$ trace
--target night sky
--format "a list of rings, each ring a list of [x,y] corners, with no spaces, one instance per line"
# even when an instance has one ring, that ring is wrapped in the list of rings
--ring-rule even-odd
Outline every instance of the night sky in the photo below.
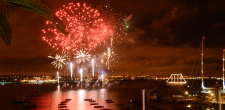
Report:
[[[106,5],[114,8],[126,18],[131,18],[129,21],[130,26],[127,37],[124,39],[123,43],[117,51],[119,55],[119,62],[112,65],[113,72],[106,70],[108,75],[164,75],[169,76],[170,74],[181,73],[184,75],[191,75],[200,76],[200,65],[194,65],[194,63],[198,53],[202,38],[205,37],[204,44],[204,72],[205,76],[222,76],[222,66],[223,50],[225,43],[225,1],[221,0],[140,0],[84,0],[80,1],[70,0],[42,0],[49,4],[56,11],[62,8],[62,5],[68,5],[69,2],[78,3],[90,3]],[[11,46],[8,46],[0,39],[0,74],[33,75],[51,75],[56,74],[57,69],[51,64],[52,60],[46,57],[55,50],[42,40],[42,29],[47,27],[45,23],[47,19],[37,14],[27,11],[23,9],[19,9],[10,15],[9,19],[13,32]],[[197,72],[193,67],[198,68]],[[196,62],[199,62],[199,56]]]

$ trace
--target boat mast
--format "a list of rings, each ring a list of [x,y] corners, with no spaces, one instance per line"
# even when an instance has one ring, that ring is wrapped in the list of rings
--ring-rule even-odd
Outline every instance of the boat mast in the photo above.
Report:
[[[202,40],[202,47],[201,60],[201,70],[202,78],[201,76],[202,82],[202,89],[204,89],[204,85],[203,76],[203,42],[205,37],[203,37]]]
[[[223,49],[223,92],[225,88],[224,87],[224,60],[225,62],[224,55],[225,49]]]

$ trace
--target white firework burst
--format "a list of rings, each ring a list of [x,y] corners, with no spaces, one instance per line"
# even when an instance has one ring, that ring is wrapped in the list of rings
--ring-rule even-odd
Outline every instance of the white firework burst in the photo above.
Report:
[[[56,56],[55,57],[49,56],[47,57],[52,58],[56,60],[51,63],[51,64],[55,65],[55,68],[58,68],[58,71],[61,67],[62,69],[63,63],[65,65],[66,64],[66,60],[67,56],[65,53],[66,52],[61,52],[64,54],[60,55],[56,54]]]
[[[89,53],[82,50],[79,51],[78,50],[76,54],[73,55],[77,56],[73,58],[77,59],[77,61],[76,59],[77,63],[85,62],[87,60],[88,62],[91,57],[91,55]]]

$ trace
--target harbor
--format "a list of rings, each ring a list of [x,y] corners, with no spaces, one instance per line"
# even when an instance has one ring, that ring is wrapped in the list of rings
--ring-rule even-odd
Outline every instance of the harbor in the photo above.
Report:
[[[81,1],[67,0],[1,0],[0,9],[0,102],[0,110],[225,110],[225,18],[224,14],[225,10],[225,0],[206,0],[202,1],[190,0],[171,1],[167,0],[84,0]]]
[[[215,91],[211,91],[210,93],[203,93],[200,91],[196,91],[185,93],[189,90],[187,85],[193,84],[191,80],[187,80],[187,84],[183,85],[168,85],[165,80],[144,80],[128,81],[117,81],[111,82],[111,86],[107,86],[103,87],[100,85],[94,88],[89,86],[84,86],[81,89],[80,86],[72,88],[69,86],[66,88],[57,90],[57,83],[31,84],[11,84],[1,85],[0,89],[6,91],[1,91],[1,94],[6,94],[7,97],[0,99],[0,101],[4,103],[2,107],[4,108],[17,109],[21,108],[22,110],[22,105],[12,105],[12,100],[15,100],[17,96],[28,96],[31,104],[36,104],[36,107],[32,110],[47,109],[55,110],[64,109],[72,110],[81,109],[91,109],[100,107],[101,109],[105,109],[118,110],[122,109],[141,110],[143,105],[142,100],[142,89],[151,90],[149,96],[149,100],[147,97],[147,91],[145,97],[145,104],[146,110],[158,110],[191,109],[195,110],[201,109],[205,109],[216,110],[218,107],[216,95]],[[207,86],[211,86],[214,83],[222,84],[222,80],[206,80],[205,82]],[[195,80],[193,85],[201,85],[201,80]],[[60,86],[63,87],[64,83],[61,83]],[[10,91],[10,89],[17,90],[15,91]],[[34,95],[36,97],[30,97]],[[165,106],[161,106],[162,103]],[[213,96],[210,94],[214,94]]]

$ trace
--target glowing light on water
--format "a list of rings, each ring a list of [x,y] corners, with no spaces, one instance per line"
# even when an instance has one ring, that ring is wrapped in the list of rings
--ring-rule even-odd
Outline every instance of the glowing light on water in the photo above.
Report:
[[[63,63],[65,66],[66,62],[66,57],[68,57],[64,54],[65,55],[59,55],[57,53],[55,57],[49,56],[48,57],[56,60],[51,63],[51,64],[55,65],[55,68],[58,68],[58,71],[61,67],[62,69]]]
[[[82,83],[82,74],[83,70],[81,69],[80,68],[81,80],[80,80]]]
[[[77,59],[77,63],[85,62],[87,60],[88,62],[91,57],[91,55],[89,53],[82,50],[78,51],[77,52],[75,55],[76,57],[73,58]]]
[[[72,62],[70,63],[71,69],[71,79],[72,81],[72,76],[73,70],[72,66],[73,66]]]
[[[94,59],[92,59],[92,69],[93,79],[94,77]]]
[[[60,89],[59,80],[59,74],[57,70],[57,74],[58,84],[58,89]]]

